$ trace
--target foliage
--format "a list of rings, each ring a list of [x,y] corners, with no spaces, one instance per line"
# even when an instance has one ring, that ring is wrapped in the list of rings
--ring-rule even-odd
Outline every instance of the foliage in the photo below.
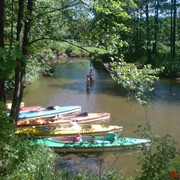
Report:
[[[8,48],[9,47],[1,48],[0,49],[0,59],[4,59],[4,61],[1,61],[0,66],[0,73],[1,71],[0,77],[5,77],[7,78],[9,74],[11,74],[12,73],[14,69],[16,64],[15,59],[16,57],[20,57],[22,54],[18,48],[18,47],[17,43],[14,43],[12,48],[10,52]]]
[[[13,125],[9,123],[10,119],[11,118],[7,116],[7,114],[8,112],[6,107],[3,102],[0,102],[0,121],[1,119],[0,123],[1,121],[0,126],[0,148],[1,148],[3,143],[7,141],[11,135],[13,131]]]
[[[26,69],[26,84],[32,83],[34,80],[38,79],[41,74],[42,66],[41,68],[41,63],[36,61],[32,61],[28,63]]]
[[[126,45],[125,37],[126,37],[129,31],[129,27],[128,29],[126,22],[130,17],[128,13],[127,12],[127,6],[130,6],[129,7],[134,5],[132,1],[127,2],[123,1],[123,2],[111,0],[99,0],[101,1],[96,1],[92,6],[92,11],[93,17],[90,21],[89,32],[88,30],[87,36],[96,47],[102,48],[106,50],[110,53],[113,54],[117,54],[120,49],[122,49],[122,47]]]
[[[1,176],[5,179],[33,179],[31,180],[40,179],[53,179],[54,173],[54,159],[55,157],[52,151],[52,150],[42,146],[33,146],[29,144],[27,140],[21,138],[15,137],[12,136],[6,143],[4,143],[1,149]]]
[[[47,75],[51,76],[52,74],[50,72],[54,63],[52,60],[53,53],[51,49],[47,47],[47,48],[42,47],[41,43],[40,45],[39,43],[39,47],[40,49],[35,54],[31,54],[27,62],[26,77],[26,81],[27,83],[31,83],[32,81],[37,79],[42,75]]]
[[[169,179],[169,174],[172,170],[173,165],[173,161],[176,157],[178,155],[178,151],[176,150],[174,140],[173,142],[172,136],[168,135],[161,137],[157,135],[154,135],[154,132],[149,122],[148,122],[144,128],[140,125],[137,130],[136,133],[137,133],[143,137],[150,138],[152,143],[150,147],[149,148],[145,147],[142,147],[142,152],[139,156],[139,163],[142,167],[139,171],[139,175],[135,178],[139,180],[145,180],[143,179],[149,180],[153,179],[154,180],[158,180],[162,179],[167,180]]]
[[[11,47],[8,47],[7,44],[4,48],[0,48],[0,59],[3,58],[4,60],[5,61],[1,61],[0,66],[0,73],[1,71],[0,77],[4,77],[5,79],[5,90],[7,93],[14,88],[15,81],[14,80],[14,70],[17,65],[16,59],[21,58],[23,58],[25,62],[27,58],[24,56],[23,55],[21,50],[20,50],[18,42],[14,41],[16,42],[12,43]]]
[[[161,75],[161,76],[166,77],[173,78],[180,77],[180,61],[178,60],[174,60],[173,62],[166,59],[160,62],[158,61],[156,61],[160,63],[157,65],[157,67],[162,65],[164,67],[164,71]]]
[[[71,179],[76,180],[115,180],[120,179],[118,180],[122,179],[121,174],[117,171],[111,170],[113,171],[109,171],[104,175],[99,176],[101,175],[99,175],[95,172],[93,172],[89,170],[87,170],[83,167],[81,167],[81,169],[77,171],[74,171],[66,169],[61,169],[60,178],[61,176],[63,180],[67,180]]]
[[[43,178],[53,179],[54,175],[54,159],[55,157],[53,151],[47,148],[39,146],[33,146],[29,144],[26,138],[23,138],[14,136],[14,127],[10,122],[10,117],[6,115],[8,112],[4,104],[5,103],[0,102],[0,117],[1,121],[0,126],[0,174],[1,178],[6,179],[10,179],[14,180],[21,179],[45,179]]]
[[[170,170],[171,172],[175,172],[180,173],[180,152],[179,152],[177,157],[172,161],[172,166],[171,164]]]
[[[137,100],[140,104],[145,105],[147,105],[147,102],[149,99],[150,92],[153,91],[154,87],[153,86],[154,82],[158,80],[158,77],[156,76],[159,72],[163,70],[163,68],[159,69],[152,69],[151,65],[144,65],[144,67],[142,69],[138,69],[136,65],[135,64],[127,63],[122,60],[119,62],[111,62],[109,66],[111,75],[114,81],[115,81],[119,84],[120,84],[125,88],[127,89],[130,96],[131,97]]]
[[[3,147],[1,153],[1,159],[0,161],[2,166],[0,166],[1,170],[0,172],[2,178],[11,180],[22,179],[37,180],[35,179],[63,180],[67,180],[71,179],[76,180],[99,180],[99,177],[95,174],[82,169],[78,172],[74,172],[71,170],[61,168],[58,164],[58,156],[54,154],[52,150],[46,147],[42,146],[33,146],[28,143],[27,140],[15,137],[12,137]],[[118,179],[118,173],[110,172],[101,178],[101,180]]]

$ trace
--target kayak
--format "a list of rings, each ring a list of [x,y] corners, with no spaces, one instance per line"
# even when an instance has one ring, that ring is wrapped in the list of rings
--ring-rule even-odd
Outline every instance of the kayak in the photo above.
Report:
[[[42,108],[42,106],[23,106],[25,107],[20,107],[20,113],[25,112],[36,111],[40,111]]]
[[[64,153],[69,153],[67,152],[76,153],[90,153],[105,152],[118,151],[127,150],[131,149],[131,150],[139,148],[143,146],[144,145],[149,146],[151,142],[149,139],[136,138],[128,137],[118,137],[116,133],[110,132],[105,136],[87,136],[81,135],[80,139],[76,140],[75,138],[71,137],[56,137],[40,139],[31,140],[30,143],[33,145],[41,145],[46,146],[52,148],[55,152]]]
[[[84,135],[98,135],[102,134],[102,135],[110,131],[116,132],[120,134],[122,133],[123,128],[122,126],[118,126],[112,125],[108,126],[96,124],[83,124],[79,125],[75,122],[71,122],[71,124],[67,124],[58,126],[39,126],[21,127],[23,128],[18,127],[16,128],[15,133],[19,135],[26,135],[37,138],[38,137],[47,137],[58,136],[62,136],[67,135],[65,136],[71,135],[75,135],[78,133],[80,133]]]
[[[97,124],[101,124],[108,123],[110,121],[111,115],[110,113],[89,113],[85,112],[80,114],[67,118],[69,117],[53,118],[45,118],[27,119],[18,121],[17,124],[18,127],[38,126],[45,125],[56,125],[67,124],[73,121],[75,121],[79,124],[88,124],[92,123]]]
[[[81,106],[50,106],[52,107],[42,108],[38,111],[28,111],[22,112],[20,111],[19,115],[19,119],[35,118],[40,117],[48,117],[60,115],[66,115],[70,114],[77,113],[81,112]]]

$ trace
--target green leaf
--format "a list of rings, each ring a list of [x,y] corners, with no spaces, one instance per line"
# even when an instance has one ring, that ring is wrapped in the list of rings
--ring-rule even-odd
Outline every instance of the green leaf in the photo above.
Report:
[[[5,53],[5,49],[0,47],[0,58],[4,57]]]
[[[26,49],[30,52],[34,54],[35,54],[36,50],[33,46],[27,46]]]

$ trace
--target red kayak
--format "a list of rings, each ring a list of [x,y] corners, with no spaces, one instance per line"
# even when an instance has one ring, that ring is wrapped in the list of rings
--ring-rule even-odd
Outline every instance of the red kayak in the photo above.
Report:
[[[41,111],[42,106],[41,108],[41,106],[25,106],[20,108],[20,112],[24,112],[33,111]]]

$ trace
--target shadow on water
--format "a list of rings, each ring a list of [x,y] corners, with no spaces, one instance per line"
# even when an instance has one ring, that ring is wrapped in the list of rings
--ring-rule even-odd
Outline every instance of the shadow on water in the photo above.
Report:
[[[158,101],[164,103],[162,102],[180,104],[180,83],[177,82],[177,81],[161,79],[161,80],[156,83],[155,86],[155,90],[153,92],[151,97],[152,101]]]

